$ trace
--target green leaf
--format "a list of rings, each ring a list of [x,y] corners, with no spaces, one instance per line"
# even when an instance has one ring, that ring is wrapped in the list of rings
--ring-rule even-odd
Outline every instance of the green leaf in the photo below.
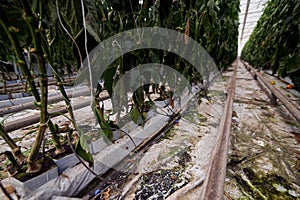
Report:
[[[93,109],[97,120],[101,128],[101,133],[103,134],[104,138],[105,141],[107,142],[111,141],[113,136],[112,132],[112,128],[109,123],[105,120],[104,116],[99,116],[102,114],[100,113],[99,113],[95,106],[92,107],[95,109]]]
[[[295,53],[292,57],[292,55],[290,55],[284,59],[283,60],[280,64],[286,68],[288,74],[290,74],[299,70],[300,70],[300,64],[299,64],[300,62],[300,51],[298,51],[299,53]]]
[[[92,37],[98,42],[100,42],[101,41],[99,36],[100,26],[100,19],[99,21],[100,15],[98,15],[97,7],[96,5],[96,1],[92,0],[85,0],[84,2],[85,8],[86,8],[88,12],[85,18],[86,18],[86,20],[87,30]]]
[[[93,159],[92,155],[88,152],[87,147],[84,141],[83,136],[81,136],[79,140],[77,142],[75,146],[75,150],[77,154],[91,165],[94,162]]]
[[[117,81],[112,77],[114,77],[116,72],[117,68],[116,66],[110,66],[112,67],[108,67],[103,74],[101,78],[104,80],[104,85],[108,92],[110,96],[112,96],[113,90],[114,81]]]
[[[135,105],[134,105],[130,112],[130,116],[133,121],[137,124],[138,122],[138,120],[141,115],[138,110],[137,106]]]

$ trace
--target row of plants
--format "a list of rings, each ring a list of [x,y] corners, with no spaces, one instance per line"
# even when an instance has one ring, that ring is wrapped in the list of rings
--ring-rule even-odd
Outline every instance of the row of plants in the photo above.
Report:
[[[73,129],[77,128],[69,98],[64,89],[59,71],[62,67],[75,65],[79,67],[86,56],[85,47],[85,36],[87,40],[87,47],[89,51],[102,41],[116,34],[132,29],[142,27],[161,27],[175,30],[183,33],[201,44],[208,52],[222,71],[237,57],[238,18],[239,6],[239,0],[191,0],[177,1],[145,0],[142,5],[136,0],[122,0],[104,1],[88,0],[78,1],[74,0],[64,1],[52,0],[48,1],[42,0],[5,0],[0,3],[0,34],[1,44],[4,48],[1,54],[3,60],[8,52],[16,57],[16,62],[23,74],[35,99],[36,106],[40,111],[40,120],[35,142],[28,156],[24,155],[14,141],[4,130],[4,124],[0,124],[0,135],[11,148],[19,170],[31,173],[40,170],[41,159],[38,155],[47,130],[51,132],[53,143],[58,151],[62,151],[58,126],[53,123],[48,113],[47,104],[48,82],[46,70],[46,62],[50,65],[59,89],[64,97],[70,120],[73,124]],[[104,81],[105,88],[111,96],[114,87],[119,79],[129,70],[141,64],[155,62],[165,64],[177,70],[191,82],[202,81],[202,77],[197,70],[183,59],[169,52],[158,50],[147,49],[127,53],[113,62],[101,77]],[[102,89],[99,85],[95,89],[92,108],[95,112],[95,116],[108,140],[112,138],[112,129],[116,129],[117,125],[112,123],[103,112],[105,108],[100,105],[101,100],[99,96]],[[146,102],[147,87],[142,87],[133,93],[133,101],[128,114],[134,122],[139,118],[145,121],[144,108],[149,106]],[[33,74],[30,70],[23,53],[25,49],[35,58],[39,73],[38,77],[40,84],[40,93],[34,82]],[[76,144],[77,152],[87,161],[92,162],[92,158],[88,153],[84,143],[79,139]],[[120,93],[124,94],[123,99],[128,99],[128,93],[123,88]],[[115,109],[112,114],[120,115],[121,110]],[[167,98],[172,98],[172,92],[168,92]],[[163,93],[162,88],[157,88]]]
[[[68,39],[64,40],[63,38],[57,39],[61,35],[52,34],[47,30],[47,38],[52,55],[52,58],[55,64],[57,74],[63,79],[66,75],[70,76],[76,73],[78,69],[78,64],[77,66],[76,60],[73,55],[72,47],[72,43]],[[13,81],[17,80],[24,85],[25,91],[29,92],[30,92],[30,87],[28,91],[27,90],[27,84],[26,76],[18,66],[16,70],[14,65],[18,65],[19,58],[14,54],[13,48],[9,39],[4,29],[0,26],[1,31],[0,36],[1,40],[0,41],[1,48],[0,53],[0,81],[5,84],[9,81]],[[29,71],[35,79],[39,75],[38,68],[38,62],[33,52],[34,49],[30,46],[31,44],[31,37],[27,26],[24,20],[21,15],[22,11],[16,6],[11,6],[14,8],[3,14],[11,17],[9,20],[11,24],[13,24],[11,31],[14,29],[17,38],[23,51],[24,56],[24,60],[29,68]],[[5,5],[10,6],[13,1],[8,1],[6,2],[1,2]],[[44,29],[47,29],[48,25],[44,19],[43,23]],[[60,41],[59,45],[56,43]],[[52,76],[49,73],[48,76]]]
[[[34,98],[34,102],[36,106],[40,111],[40,119],[38,128],[35,137],[35,141],[29,154],[25,156],[21,149],[4,129],[5,125],[3,121],[0,126],[0,135],[10,147],[16,160],[9,159],[14,163],[18,173],[35,173],[43,170],[43,162],[50,159],[45,156],[40,156],[40,149],[45,137],[46,131],[49,130],[52,136],[52,141],[56,149],[56,153],[62,153],[64,150],[60,141],[58,125],[52,122],[51,118],[48,112],[48,86],[47,63],[51,66],[52,72],[56,81],[57,88],[59,89],[64,99],[69,115],[71,121],[75,127],[74,117],[72,108],[64,87],[62,83],[62,78],[59,74],[59,66],[63,61],[55,55],[60,53],[61,46],[53,47],[55,40],[58,36],[51,36],[47,22],[48,15],[54,13],[48,12],[46,1],[29,1],[25,0],[19,1],[12,1],[9,0],[1,2],[0,7],[1,41],[10,52],[16,59],[17,66],[22,72],[26,80],[28,87]],[[24,54],[25,50],[33,57],[36,62],[38,69],[38,74],[32,74],[30,63],[26,61]],[[36,75],[39,82],[39,91],[34,79]],[[64,55],[67,56],[69,51],[65,50]]]
[[[115,0],[100,4],[97,2],[98,11],[102,21],[99,34],[100,40],[102,41],[118,33],[135,28],[155,26],[175,30],[180,32],[200,43],[211,56],[217,65],[221,70],[226,68],[237,57],[238,23],[239,1],[228,1],[224,0],[220,1],[211,0],[207,1],[197,1],[193,0],[179,1],[174,1],[170,0],[164,1],[160,1],[146,0],[141,6],[138,1],[126,0],[128,1]],[[139,50],[128,53],[116,60],[102,76],[106,88],[110,95],[112,95],[114,87],[125,72],[136,66],[147,63],[152,63],[153,61],[167,65],[178,71],[185,76],[185,78],[191,82],[202,81],[202,76],[189,64],[181,58],[170,52],[155,50],[150,50]],[[145,105],[146,94],[149,88],[140,88],[133,96],[133,101],[134,105],[131,110],[130,116],[136,119],[140,118],[146,120],[143,112]],[[102,120],[101,123],[103,128],[108,128],[107,122]],[[122,99],[127,99],[127,93],[123,87],[124,91],[120,91],[126,97]],[[115,110],[112,114],[118,113],[118,117],[121,110]],[[97,119],[104,119],[104,116],[98,116]],[[100,109],[95,113],[102,115]],[[162,38],[158,38],[158,43],[161,42]],[[119,51],[118,46],[115,51]],[[111,135],[111,133],[106,134]]]
[[[248,41],[243,48],[241,58],[247,61],[255,67],[262,69],[268,69],[273,71],[273,74],[277,73],[281,77],[285,77],[289,76],[296,88],[300,89],[300,25],[300,12],[299,14],[300,2],[297,0],[293,0],[285,2],[278,0],[269,0],[262,15]]]

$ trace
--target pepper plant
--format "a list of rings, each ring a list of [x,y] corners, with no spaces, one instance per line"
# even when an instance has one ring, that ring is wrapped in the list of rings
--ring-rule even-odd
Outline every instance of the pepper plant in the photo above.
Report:
[[[176,30],[183,33],[188,37],[192,38],[201,44],[209,53],[220,69],[224,69],[237,57],[238,24],[239,1],[219,0],[211,0],[207,1],[201,0],[197,1],[193,0],[177,1],[168,0],[164,1],[158,0],[146,0],[140,5],[137,0],[115,0],[111,1],[97,2],[98,14],[101,18],[100,39],[104,40],[113,35],[124,31],[136,28],[156,26]],[[114,62],[104,74],[102,78],[105,83],[105,87],[111,96],[115,85],[125,72],[136,66],[154,61],[165,64],[177,70],[181,73],[191,82],[202,81],[202,76],[198,74],[194,68],[182,59],[171,53],[155,50],[138,50],[124,55]],[[133,105],[130,115],[136,119],[138,115],[143,119],[143,111],[142,107],[145,99],[141,97],[133,100]],[[133,97],[139,93],[148,93],[145,90],[137,91]],[[123,96],[128,94],[125,91]],[[103,119],[103,117],[98,117],[98,119]]]
[[[51,45],[56,38],[49,37],[49,27],[46,26],[47,18],[45,14],[47,3],[44,1],[31,1],[23,0],[19,2],[7,0],[0,3],[0,20],[1,28],[5,34],[2,33],[2,41],[6,38],[10,41],[6,43],[12,46],[11,50],[13,51],[17,59],[17,65],[21,70],[29,86],[30,90],[34,97],[36,106],[40,111],[40,120],[35,142],[28,157],[25,159],[21,152],[19,147],[13,142],[7,133],[4,132],[4,129],[0,129],[1,136],[9,145],[12,149],[20,164],[27,163],[27,172],[32,172],[39,171],[41,166],[37,156],[44,138],[45,132],[48,127],[53,137],[53,142],[58,152],[62,151],[60,141],[59,141],[57,125],[53,124],[48,113],[47,107],[48,103],[48,80],[46,67],[46,63],[49,63],[53,72],[58,88],[63,96],[72,122],[75,123],[72,108],[68,97],[63,87],[61,78],[59,74],[58,64],[60,64],[60,60],[56,59],[52,51]],[[24,57],[24,49],[27,49],[31,55],[35,58],[38,68],[39,76],[40,93],[37,89],[29,66]]]
[[[242,51],[242,58],[247,61],[255,67],[261,69],[268,69],[273,71],[273,74],[277,73],[281,77],[289,76],[292,80],[296,88],[300,89],[300,25],[300,15],[299,11],[300,7],[300,2],[297,0],[284,1],[276,0],[269,0],[262,15],[248,41]]]
[[[135,28],[156,26],[175,30],[180,32],[200,43],[208,52],[220,69],[224,69],[236,58],[237,50],[239,0],[176,0],[145,0],[140,5],[138,0],[117,0],[107,1],[83,0],[83,9],[80,1],[75,0],[65,1],[52,0],[48,1],[42,0],[22,0],[20,1],[6,0],[0,3],[1,40],[7,49],[14,51],[18,65],[22,70],[37,105],[41,112],[39,128],[36,134],[36,141],[30,155],[26,160],[29,172],[36,168],[35,160],[46,130],[47,126],[53,134],[53,138],[59,146],[56,136],[56,130],[47,111],[47,76],[44,63],[48,63],[51,67],[58,86],[63,96],[72,121],[76,128],[76,123],[73,116],[71,105],[62,85],[59,70],[62,66],[71,66],[75,64],[77,54],[80,58],[79,67],[86,56],[84,42],[79,39],[86,30],[91,39],[88,40],[89,51],[100,42],[116,34]],[[145,49],[127,53],[113,62],[104,73],[102,77],[106,89],[111,96],[116,83],[127,71],[139,65],[154,62],[167,65],[183,74],[188,81],[193,82],[202,81],[202,77],[197,70],[183,59],[167,51],[151,49]],[[149,87],[142,87],[133,93],[133,101],[128,116],[136,122],[139,117],[145,120],[144,111],[151,101],[145,102],[146,98],[144,94],[148,92]],[[99,88],[91,88],[94,92],[94,102],[92,106],[99,124],[103,129],[107,130],[114,125],[104,115],[104,106],[100,107]],[[39,94],[34,82],[32,73],[23,56],[23,49],[29,49],[31,54],[36,58],[39,69],[39,79],[41,87],[41,93]],[[125,107],[129,108],[127,100],[128,94],[125,87],[120,87],[120,100],[125,101]],[[5,138],[9,138],[7,134],[0,130],[1,136]],[[106,131],[106,136],[111,140],[111,131]],[[113,111],[120,117],[121,109]],[[12,143],[11,147],[16,150],[18,146]],[[87,24],[83,30],[83,18]],[[120,51],[118,44],[114,51]],[[79,42],[74,45],[74,41]],[[11,141],[6,139],[7,143]]]

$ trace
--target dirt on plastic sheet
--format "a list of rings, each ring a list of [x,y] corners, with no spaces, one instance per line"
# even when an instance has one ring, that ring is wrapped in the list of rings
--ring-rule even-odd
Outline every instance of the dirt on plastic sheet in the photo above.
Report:
[[[269,101],[265,93],[263,93],[255,80],[254,81],[249,73],[240,62],[238,67],[236,91],[234,105],[231,134],[231,144],[228,157],[228,165],[224,199],[300,199],[300,174],[299,167],[300,151],[299,138],[300,132],[299,125],[296,121],[279,102],[277,106],[272,106]]]

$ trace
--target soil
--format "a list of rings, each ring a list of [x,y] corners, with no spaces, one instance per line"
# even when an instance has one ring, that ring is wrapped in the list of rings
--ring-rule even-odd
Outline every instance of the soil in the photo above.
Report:
[[[37,157],[37,158],[39,161],[38,163],[42,165],[41,168],[41,170],[37,172],[28,174],[28,173],[24,172],[26,171],[26,167],[24,166],[22,170],[22,172],[17,172],[16,168],[14,167],[10,164],[7,167],[7,169],[9,173],[10,174],[17,179],[23,182],[24,182],[43,173],[56,166],[54,161],[52,160],[54,159],[58,159],[70,154],[73,153],[73,152],[70,147],[67,143],[61,145],[64,150],[62,153],[57,154],[55,153],[56,149],[54,148],[48,150],[44,156],[40,152]]]
[[[13,176],[13,177],[23,182],[42,174],[43,173],[53,168],[54,167],[56,167],[56,165],[53,160],[46,156],[43,156],[40,152],[37,157],[38,161],[39,160],[38,164],[41,164],[41,168],[38,172],[30,173],[26,173],[26,167],[25,167],[21,169],[25,169],[21,172],[17,172],[16,168],[14,167],[10,164],[7,168],[9,173],[14,175]]]
[[[53,148],[47,151],[46,154],[51,156],[51,158],[56,159],[58,159],[70,154],[74,153],[73,152],[68,143],[64,143],[63,145],[62,143],[62,149],[64,150],[63,152],[58,154],[56,153],[54,152],[56,152],[56,148]]]
[[[135,192],[134,200],[151,199],[163,199],[176,191],[184,186],[189,182],[188,178],[182,175],[184,169],[187,165],[187,163],[191,161],[191,155],[187,152],[185,152],[180,155],[178,162],[179,166],[175,167],[171,169],[164,169],[152,172],[145,174],[141,177],[139,182],[139,186]]]

